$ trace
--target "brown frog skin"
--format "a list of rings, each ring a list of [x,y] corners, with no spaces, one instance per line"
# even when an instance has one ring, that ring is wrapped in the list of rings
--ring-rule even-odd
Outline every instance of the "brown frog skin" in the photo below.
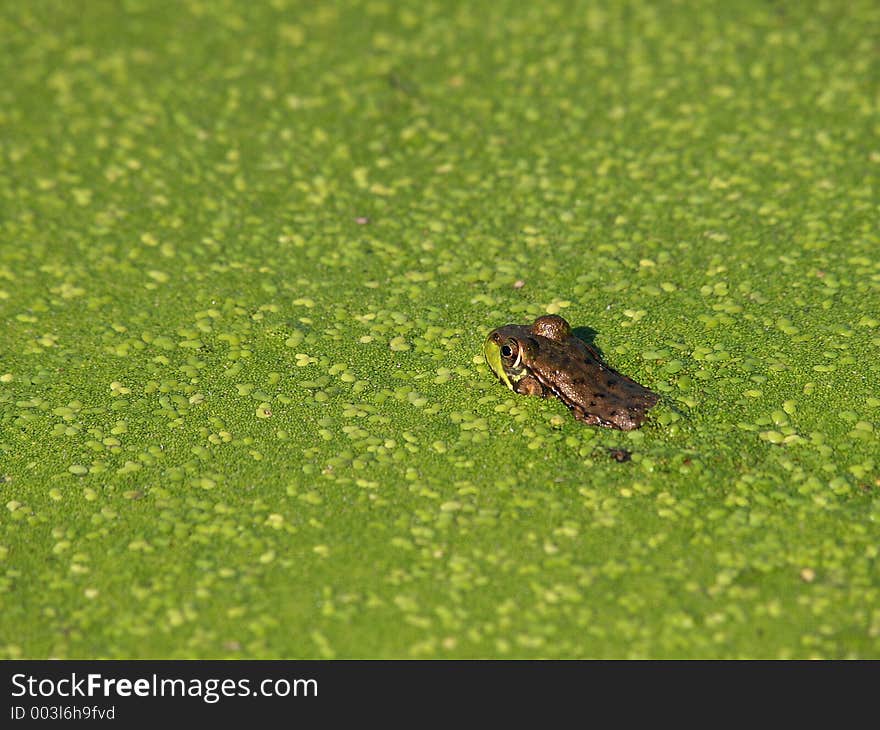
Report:
[[[573,413],[575,418],[589,424],[623,430],[632,430],[642,425],[648,410],[657,403],[659,395],[618,372],[603,362],[595,349],[572,334],[569,322],[557,315],[546,315],[536,319],[532,325],[507,325],[493,330],[484,342],[483,350],[487,362],[495,375],[515,393],[559,398]]]

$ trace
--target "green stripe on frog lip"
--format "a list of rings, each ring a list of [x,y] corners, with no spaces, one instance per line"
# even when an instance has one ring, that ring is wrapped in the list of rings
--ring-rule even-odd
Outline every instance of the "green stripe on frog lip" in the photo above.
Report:
[[[494,373],[509,389],[514,390],[514,385],[509,378],[501,359],[500,350],[500,346],[489,337],[484,343],[483,348],[484,356],[490,368]]]

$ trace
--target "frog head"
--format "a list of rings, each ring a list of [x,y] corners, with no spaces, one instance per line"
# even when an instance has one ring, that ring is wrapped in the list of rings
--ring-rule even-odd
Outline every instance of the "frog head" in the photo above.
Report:
[[[488,365],[494,374],[511,390],[516,390],[516,383],[529,374],[529,366],[532,360],[532,352],[536,342],[528,337],[528,328],[515,325],[509,325],[493,330],[484,341],[483,348],[484,356]]]

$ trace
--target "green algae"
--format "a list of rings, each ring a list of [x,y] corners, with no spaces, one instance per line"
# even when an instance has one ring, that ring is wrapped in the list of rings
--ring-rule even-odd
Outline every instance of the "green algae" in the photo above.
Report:
[[[685,4],[489,3],[151,3],[10,3],[0,14],[7,52],[0,61],[0,317],[0,656],[14,657],[877,657],[880,653],[878,410],[880,276],[876,197],[877,84],[871,61],[880,19],[874,3],[817,2],[785,8],[762,2]],[[584,427],[557,402],[515,397],[496,383],[483,364],[479,348],[489,329],[550,312],[589,329],[611,364],[665,395],[650,424],[629,435]],[[632,452],[623,464],[609,457],[610,448]]]

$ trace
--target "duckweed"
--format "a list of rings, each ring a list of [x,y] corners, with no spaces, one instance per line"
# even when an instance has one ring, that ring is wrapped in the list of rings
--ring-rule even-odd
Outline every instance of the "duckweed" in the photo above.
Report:
[[[5,3],[0,20],[6,51],[0,58],[0,318],[0,657],[737,657],[880,657],[880,470],[880,318],[880,240],[876,223],[876,78],[872,63],[880,10],[867,0],[779,8],[757,0],[662,8],[645,1],[599,8],[565,0],[473,4],[357,1],[336,5],[283,0],[265,4],[179,2],[172,23],[160,5]],[[481,342],[490,328],[561,312],[613,365],[663,394],[647,425],[628,434],[583,426],[557,401],[515,396],[495,381],[481,359]]]

